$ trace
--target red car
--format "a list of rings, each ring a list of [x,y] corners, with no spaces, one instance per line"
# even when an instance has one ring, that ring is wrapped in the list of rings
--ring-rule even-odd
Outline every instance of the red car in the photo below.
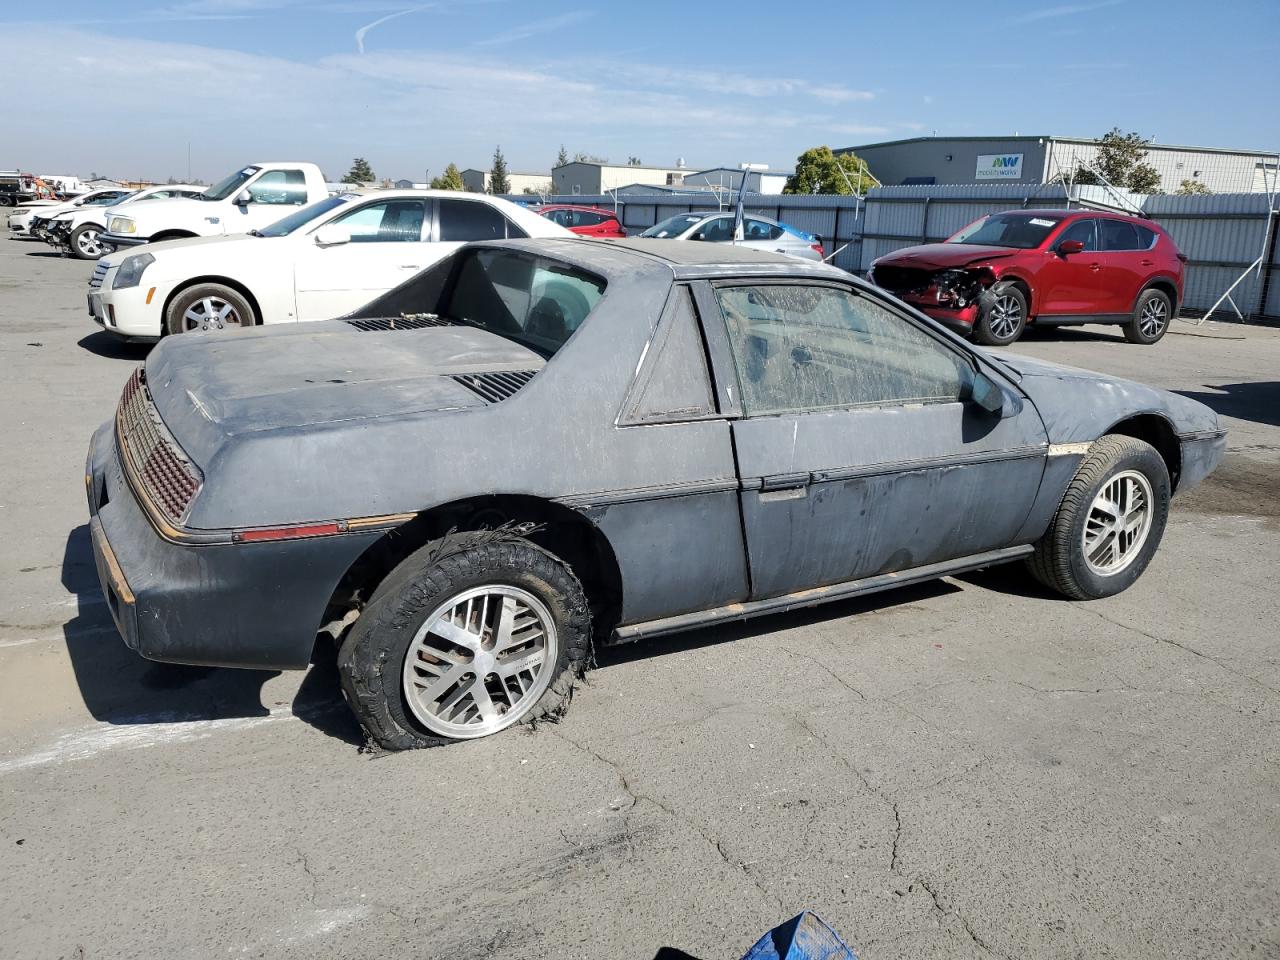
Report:
[[[983,345],[1005,345],[1018,340],[1029,322],[1041,325],[1120,324],[1129,342],[1152,345],[1163,336],[1182,299],[1184,257],[1164,230],[1143,218],[1092,211],[1018,210],[982,217],[944,242],[904,248],[873,261],[870,280],[933,318],[972,334]]]
[[[587,206],[565,205],[547,205],[536,210],[539,214],[581,236],[604,238],[623,238],[627,235],[615,214],[609,211]]]

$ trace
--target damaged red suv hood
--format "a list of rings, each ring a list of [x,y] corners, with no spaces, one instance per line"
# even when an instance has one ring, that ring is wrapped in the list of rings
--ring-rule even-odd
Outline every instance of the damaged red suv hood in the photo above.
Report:
[[[905,248],[883,256],[876,261],[877,266],[911,267],[929,269],[960,268],[980,262],[1011,257],[1023,250],[1007,247],[953,243],[935,243]]]

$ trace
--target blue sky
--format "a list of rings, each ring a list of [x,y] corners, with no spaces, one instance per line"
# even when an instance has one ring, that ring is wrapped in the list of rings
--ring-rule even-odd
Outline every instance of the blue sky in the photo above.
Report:
[[[253,160],[311,159],[336,178],[361,154],[380,176],[419,178],[448,164],[487,167],[499,143],[513,171],[547,171],[561,145],[623,162],[631,155],[651,164],[732,165],[751,160],[788,170],[801,150],[821,143],[840,146],[937,133],[1097,135],[1116,125],[1167,142],[1280,150],[1274,64],[1280,59],[1279,0],[1054,0],[969,4],[954,0],[791,4],[779,2],[538,2],[534,0],[444,0],[418,4],[394,0],[60,0],[39,20],[8,24],[3,75],[8,109],[0,167],[125,177],[185,177],[190,142],[192,175],[209,181]]]

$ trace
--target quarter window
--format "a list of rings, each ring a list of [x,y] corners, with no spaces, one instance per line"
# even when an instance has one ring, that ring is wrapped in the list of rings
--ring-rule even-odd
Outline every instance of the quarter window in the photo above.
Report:
[[[504,239],[507,235],[507,222],[500,212],[490,205],[481,201],[441,200],[439,204],[439,237],[440,241],[464,242],[497,239]]]
[[[1104,219],[1099,222],[1102,250],[1114,252],[1123,251],[1131,251],[1139,249],[1138,236],[1134,224],[1122,220]]]
[[[249,190],[251,203],[282,205],[302,205],[306,203],[307,197],[304,173],[299,170],[276,170],[265,173],[250,185]]]
[[[745,218],[744,223],[744,239],[748,241],[758,241],[775,240],[781,237],[784,231],[781,226],[753,218]]]
[[[350,231],[352,242],[421,242],[425,213],[425,204],[424,200],[402,199],[383,201],[366,205],[341,216],[333,221],[335,225],[341,225]]]
[[[718,288],[717,296],[726,321],[746,415],[755,416],[866,406],[958,402],[971,373],[964,359],[920,329],[871,300],[838,287],[776,284]]]

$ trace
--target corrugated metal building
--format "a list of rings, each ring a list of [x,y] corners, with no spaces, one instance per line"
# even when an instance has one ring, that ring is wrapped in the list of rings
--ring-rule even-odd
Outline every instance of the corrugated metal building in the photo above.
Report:
[[[541,194],[549,193],[552,180],[551,175],[546,173],[530,173],[508,172],[507,176],[510,187],[510,193],[524,195],[528,189]],[[490,193],[491,175],[488,171],[471,168],[461,171],[464,187],[468,192],[483,193]]]
[[[836,153],[853,152],[866,161],[875,177],[885,186],[904,185],[996,183],[1042,184],[1073,172],[1079,162],[1092,163],[1097,157],[1098,141],[1090,139],[1016,135],[1009,137],[922,137],[837,149]],[[1175,192],[1184,180],[1196,180],[1213,192],[1265,192],[1268,177],[1274,188],[1277,171],[1277,152],[1152,144],[1147,145],[1147,161],[1161,174],[1163,192]]]

